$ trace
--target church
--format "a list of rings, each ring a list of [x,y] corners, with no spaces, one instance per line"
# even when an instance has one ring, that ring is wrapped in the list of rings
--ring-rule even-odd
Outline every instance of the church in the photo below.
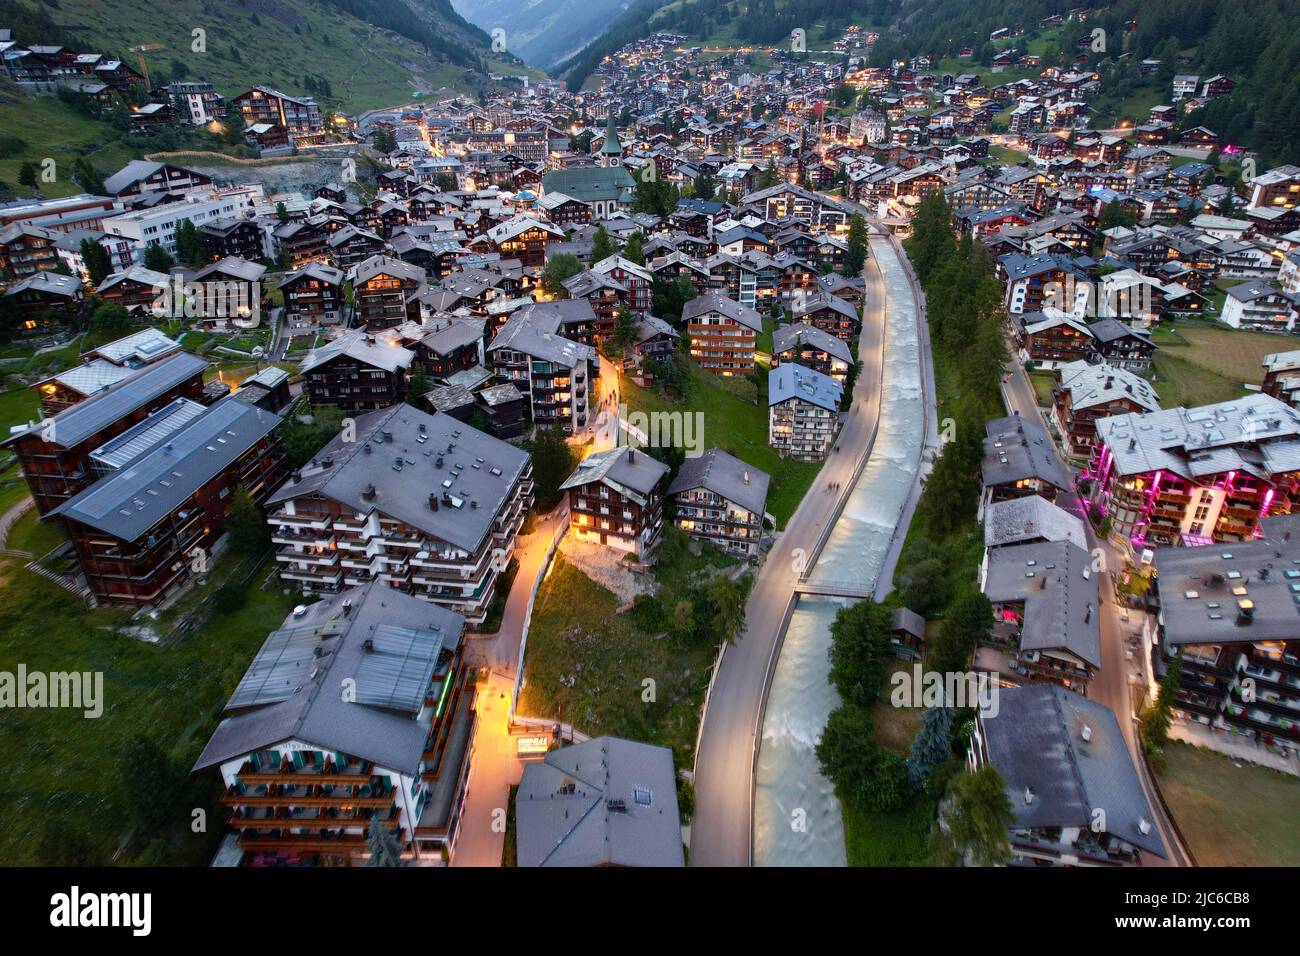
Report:
[[[630,210],[636,181],[622,164],[622,147],[615,129],[615,117],[612,111],[608,119],[604,141],[600,152],[599,165],[558,170],[546,174],[542,180],[543,193],[562,193],[591,206],[593,220],[608,218],[616,212]]]

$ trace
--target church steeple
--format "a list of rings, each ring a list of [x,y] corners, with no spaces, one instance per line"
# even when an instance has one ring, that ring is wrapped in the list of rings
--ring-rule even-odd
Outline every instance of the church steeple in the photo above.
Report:
[[[601,165],[605,167],[611,167],[620,165],[622,161],[622,147],[615,128],[615,112],[611,109],[608,116],[604,140],[601,151]]]

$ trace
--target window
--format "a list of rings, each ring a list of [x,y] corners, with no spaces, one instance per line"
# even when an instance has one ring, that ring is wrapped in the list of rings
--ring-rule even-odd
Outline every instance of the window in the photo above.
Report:
[[[634,801],[637,805],[644,806],[652,806],[652,792],[649,788],[639,787],[634,787]]]

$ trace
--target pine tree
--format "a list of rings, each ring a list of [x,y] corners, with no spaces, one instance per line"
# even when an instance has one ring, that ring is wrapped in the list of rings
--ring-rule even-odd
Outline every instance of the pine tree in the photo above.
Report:
[[[598,227],[593,239],[592,258],[592,263],[598,263],[615,254],[616,250],[613,242],[603,224]]]
[[[80,253],[85,264],[90,283],[93,287],[98,287],[111,272],[111,261],[107,250],[97,241],[89,239],[83,239],[80,243]]]
[[[908,779],[914,789],[921,790],[934,769],[948,760],[951,754],[952,711],[945,701],[945,706],[934,706],[925,708],[922,715],[922,724],[912,742],[907,763]]]
[[[377,813],[371,817],[367,835],[367,845],[370,855],[366,863],[366,867],[402,867],[406,864],[401,857],[401,847],[392,828],[382,824],[380,815]]]

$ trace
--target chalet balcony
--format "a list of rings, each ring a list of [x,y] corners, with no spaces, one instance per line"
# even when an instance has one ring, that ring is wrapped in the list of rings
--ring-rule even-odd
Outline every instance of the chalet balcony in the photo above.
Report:
[[[319,531],[328,530],[331,520],[329,515],[296,514],[290,514],[285,511],[278,511],[268,516],[267,520],[269,524],[275,527],[282,525],[287,526],[291,529],[309,529]]]
[[[279,551],[276,555],[276,560],[283,563],[299,563],[308,565],[315,569],[319,569],[322,574],[325,569],[339,566],[340,558],[338,551],[329,550],[320,552]]]
[[[337,590],[341,585],[343,577],[342,570],[332,574],[305,570],[286,566],[280,570],[280,577],[285,580],[299,581],[315,588]]]

